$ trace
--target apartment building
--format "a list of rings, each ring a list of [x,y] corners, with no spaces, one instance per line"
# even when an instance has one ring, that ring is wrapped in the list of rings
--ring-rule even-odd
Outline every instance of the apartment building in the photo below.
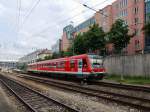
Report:
[[[146,2],[146,6],[149,7],[148,2],[149,4],[149,0],[116,0],[116,1],[100,10],[93,15],[93,16],[82,23],[75,27],[71,26],[67,26],[72,34],[70,37],[75,37],[75,35],[79,33],[86,32],[89,28],[90,25],[95,24],[93,23],[99,24],[100,28],[101,26],[105,32],[108,32],[110,29],[113,23],[118,19],[123,19],[127,25],[128,25],[130,30],[129,32],[130,34],[135,33],[135,37],[131,38],[129,45],[123,50],[129,55],[130,55],[138,53],[143,53],[145,48],[145,42],[146,42],[144,33],[142,30],[143,27],[145,23],[145,4]],[[62,46],[65,46],[65,50],[67,49],[71,42],[67,41],[69,40],[69,36],[67,39],[68,32],[64,30],[62,31],[65,31],[63,35],[64,41],[62,41]],[[111,43],[110,45],[107,45],[108,52],[112,53],[113,48]],[[148,20],[149,16],[149,8],[146,8],[147,12],[146,11],[147,15],[146,17]],[[66,28],[67,27],[63,28],[66,29]],[[103,14],[100,14],[101,13]],[[67,38],[64,38],[65,37]]]

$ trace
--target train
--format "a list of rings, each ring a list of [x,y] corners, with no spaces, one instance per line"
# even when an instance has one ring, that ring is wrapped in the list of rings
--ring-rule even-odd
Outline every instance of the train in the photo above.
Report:
[[[88,79],[93,79],[102,80],[106,73],[106,71],[103,64],[104,60],[102,56],[97,55],[81,54],[83,55],[79,55],[67,57],[62,58],[54,59],[43,61],[37,62],[30,64],[28,64],[27,68],[27,72],[32,73],[44,73],[55,76],[69,77],[70,76],[75,78],[87,80]]]

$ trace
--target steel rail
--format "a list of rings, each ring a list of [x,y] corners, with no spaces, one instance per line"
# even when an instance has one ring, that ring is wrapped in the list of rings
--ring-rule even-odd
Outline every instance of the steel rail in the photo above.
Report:
[[[78,110],[74,109],[69,106],[57,101],[54,99],[50,98],[45,95],[44,95],[37,91],[32,89],[31,88],[24,85],[20,83],[15,81],[12,79],[7,78],[3,76],[1,76],[1,79],[4,81],[2,81],[7,88],[12,91],[15,95],[16,96],[27,106],[31,109],[32,109],[33,112],[37,112],[39,111],[35,109],[37,108],[33,107],[34,106],[32,105],[37,106],[35,105],[34,104],[37,104],[34,102],[33,103],[32,101],[32,96],[30,99],[30,96],[25,96],[27,97],[21,98],[22,97],[18,94],[20,93],[21,95],[21,93],[27,91],[27,90],[31,91],[28,93],[32,93],[30,94],[31,96],[35,94],[36,98],[38,94],[43,100],[45,99],[49,101],[49,102],[46,103],[52,102],[56,104],[57,105],[62,106],[60,107],[64,108],[70,112],[79,112]],[[15,85],[15,89],[17,87],[17,90],[19,90],[19,92],[14,92],[16,91],[12,89],[14,89],[13,87],[13,84],[12,83],[16,84]],[[22,89],[26,91],[20,91],[22,90]],[[11,85],[8,84],[10,83]],[[33,98],[34,100],[34,97]],[[34,105],[31,104],[34,103],[32,104]]]
[[[150,100],[148,99],[141,98],[132,96],[119,94],[110,92],[103,91],[101,90],[97,90],[85,87],[75,85],[65,84],[61,82],[53,81],[52,80],[50,81],[39,78],[24,76],[22,78],[30,79],[31,80],[40,82],[46,84],[60,88],[65,89],[72,91],[73,91],[85,94],[87,95],[96,97],[105,99],[111,101],[118,103],[122,103],[121,104],[130,106],[134,107],[138,109],[147,110],[149,111],[150,109]],[[142,103],[146,103],[149,105],[142,105]],[[132,99],[136,101],[133,103]]]
[[[147,92],[150,93],[150,87],[140,86],[133,85],[129,84],[123,84],[119,83],[121,84],[117,83],[105,82],[98,82],[96,81],[91,83],[101,86],[118,88],[130,90],[128,89],[132,90],[137,91]]]
[[[16,92],[7,85],[4,81],[0,79],[0,80],[5,87],[14,94],[17,98],[18,99],[28,108],[31,109],[29,110],[33,112],[37,112],[37,111],[24,101]]]
[[[150,87],[143,86],[137,85],[128,84],[116,83],[101,81],[89,81],[89,83],[91,83],[95,85],[108,87],[112,87],[117,88],[129,90],[140,91],[150,93]],[[30,75],[26,73],[23,73],[28,76],[33,76],[34,77],[31,73]]]

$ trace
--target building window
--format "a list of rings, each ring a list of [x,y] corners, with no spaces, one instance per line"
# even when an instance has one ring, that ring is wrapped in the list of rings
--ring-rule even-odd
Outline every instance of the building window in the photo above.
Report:
[[[139,1],[140,0],[134,0],[134,2],[136,5]]]
[[[138,14],[139,8],[137,7],[135,7],[133,11],[134,11],[134,14]]]
[[[140,30],[139,29],[135,29],[135,35],[138,36],[140,35]]]
[[[140,49],[140,44],[139,40],[135,40],[135,49]]]
[[[119,8],[117,3],[116,5],[116,9],[118,9]]]
[[[139,18],[135,18],[134,20],[134,24],[138,24],[139,22]]]

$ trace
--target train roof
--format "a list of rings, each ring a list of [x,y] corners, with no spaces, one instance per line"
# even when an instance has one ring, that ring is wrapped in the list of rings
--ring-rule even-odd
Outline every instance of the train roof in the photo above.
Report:
[[[27,65],[41,64],[44,64],[50,62],[56,62],[61,60],[62,62],[62,60],[65,61],[69,60],[70,59],[77,59],[90,56],[91,57],[92,56],[96,56],[96,55],[83,54],[79,55],[68,57],[61,58],[48,60],[37,62],[30,64]]]

